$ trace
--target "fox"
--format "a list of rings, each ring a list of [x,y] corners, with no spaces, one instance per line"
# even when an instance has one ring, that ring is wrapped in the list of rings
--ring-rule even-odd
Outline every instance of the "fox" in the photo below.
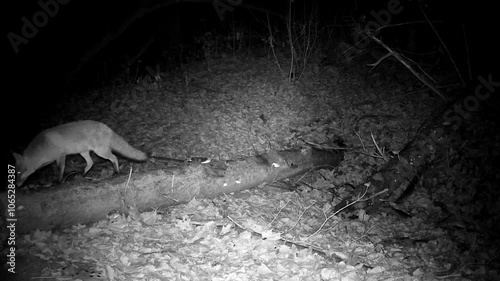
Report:
[[[112,162],[115,172],[119,174],[119,166],[117,158],[112,152],[113,151],[127,158],[141,162],[145,161],[149,158],[146,153],[133,147],[122,137],[105,124],[97,121],[89,120],[84,120],[64,124],[44,130],[34,137],[22,154],[13,153],[16,163],[17,174],[16,183],[18,187],[22,185],[27,178],[37,170],[55,161],[59,167],[59,171],[58,180],[62,183],[65,166],[65,159],[66,155],[75,154],[79,154],[86,160],[86,166],[84,170],[84,176],[92,167],[94,163],[88,152],[92,151],[97,155]]]

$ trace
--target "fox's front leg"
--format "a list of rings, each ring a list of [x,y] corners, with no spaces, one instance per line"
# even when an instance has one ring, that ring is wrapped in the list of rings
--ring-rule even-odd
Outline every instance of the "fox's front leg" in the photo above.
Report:
[[[59,168],[58,174],[59,172],[58,178],[59,182],[63,183],[63,176],[65,168],[65,156],[67,156],[63,154],[56,160],[57,164],[57,165]]]

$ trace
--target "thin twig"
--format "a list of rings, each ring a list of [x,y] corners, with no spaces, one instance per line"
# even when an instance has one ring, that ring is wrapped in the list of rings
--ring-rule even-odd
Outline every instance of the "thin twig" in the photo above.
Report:
[[[270,22],[268,13],[266,11],[267,23],[267,24],[269,32],[269,37],[268,41],[272,50],[275,61],[278,66],[279,69],[282,74],[283,78],[285,75],[280,64],[275,52],[274,45],[274,41],[275,41],[273,36]]]
[[[273,219],[268,225],[266,228],[268,229],[276,219],[278,216],[288,204],[289,203],[292,201],[290,199],[283,207],[282,206],[276,215],[275,215]]]
[[[467,36],[464,24],[462,24],[462,28],[464,36],[464,40],[466,51],[467,62],[467,66],[469,78],[469,80],[472,80],[472,73],[470,59],[469,47],[468,43]]]
[[[363,194],[357,198],[352,202],[347,204],[332,214],[333,215],[328,216],[318,229],[312,234],[305,239],[307,240],[309,239],[318,233],[320,231],[321,231],[324,226],[331,218],[335,216],[340,212],[349,207],[361,201],[361,200],[366,194],[368,190],[369,186],[369,184],[368,184]]]
[[[311,205],[307,206],[300,214],[299,217],[293,226],[288,230],[285,232],[289,232],[296,227],[307,210],[313,206],[316,202],[314,201]]]
[[[460,79],[463,85],[465,85],[465,82],[449,50],[437,31],[432,23],[428,18],[422,6],[420,1],[418,1],[420,9],[421,9],[423,15],[427,21],[433,31],[436,35],[442,46],[443,46],[447,53],[454,67],[456,72]]]
[[[448,99],[440,92],[438,88],[437,88],[421,75],[413,69],[405,59],[403,59],[401,55],[393,50],[383,42],[382,41],[371,34],[370,31],[364,30],[363,32],[374,41],[386,49],[393,56],[409,70],[416,77],[423,83],[426,85],[434,92],[446,102],[448,102]]]

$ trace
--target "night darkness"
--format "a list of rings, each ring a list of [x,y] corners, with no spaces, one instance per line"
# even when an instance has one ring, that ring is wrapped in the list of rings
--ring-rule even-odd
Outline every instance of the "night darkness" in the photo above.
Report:
[[[308,197],[322,194],[315,208],[322,220],[332,214],[323,211],[326,205],[338,207],[356,200],[353,194],[371,182],[370,200],[346,209],[331,228],[338,232],[322,232],[329,245],[311,247],[327,262],[310,267],[289,263],[306,270],[321,269],[322,280],[333,280],[339,276],[324,273],[344,266],[357,274],[378,274],[391,267],[391,274],[373,279],[435,280],[440,277],[461,276],[470,280],[493,280],[499,276],[498,237],[500,217],[500,170],[498,113],[500,81],[499,10],[488,1],[349,0],[254,0],[142,0],[138,1],[23,0],[4,3],[3,15],[4,125],[6,140],[3,151],[8,163],[13,163],[12,152],[22,152],[39,131],[75,120],[90,119],[105,123],[137,149],[142,160],[154,155],[193,167],[206,158],[216,159],[225,164],[258,154],[258,165],[277,164],[264,156],[270,151],[322,151],[331,157],[330,150],[342,151],[343,161],[332,169],[312,169],[298,181],[272,181],[293,193],[293,199],[283,197],[265,205],[275,207],[288,200],[301,207],[309,205]],[[225,279],[231,258],[217,260],[209,255],[218,251],[242,256],[255,254],[254,249],[237,252],[239,247],[253,242],[226,240],[244,236],[217,236],[218,242],[208,241],[212,234],[198,233],[203,249],[226,243],[232,247],[211,248],[203,253],[210,262],[210,270],[193,267],[175,275],[186,280],[203,271]],[[307,280],[296,270],[279,275],[262,269],[277,258],[270,271],[281,268],[279,252],[284,244],[269,251],[269,257],[249,257],[260,266],[251,280],[270,279]],[[303,228],[275,226],[276,232],[296,231],[294,238],[309,236],[321,223],[303,226],[319,218],[302,219],[282,211]],[[38,166],[23,189],[53,187],[53,172]],[[112,167],[108,160],[102,160],[90,170],[91,177],[101,179]],[[65,169],[72,169],[75,181],[94,183],[81,175],[72,158]],[[153,160],[141,165],[138,174],[165,168]],[[337,236],[364,246],[338,249]],[[348,251],[348,258],[329,259],[321,254]],[[355,252],[362,248],[382,260],[371,260]],[[247,209],[245,199],[231,197],[231,204]],[[205,176],[216,182],[225,176],[218,170]],[[188,235],[200,230],[195,227],[182,233],[184,241],[196,240]],[[252,212],[262,212],[262,217],[278,211],[255,208]],[[387,197],[378,199],[378,191],[389,190]],[[250,172],[241,171],[241,180],[251,178]],[[127,271],[117,265],[116,271],[128,278]],[[132,165],[129,160],[119,157],[120,165]],[[455,269],[441,275],[436,273],[446,267]],[[286,259],[294,260],[302,254],[292,253]],[[405,258],[400,260],[394,252],[404,252]],[[178,222],[170,225],[175,230],[182,228]],[[287,161],[294,170],[301,165]],[[394,180],[387,180],[390,173],[398,175]],[[411,186],[401,192],[397,186]],[[287,223],[280,218],[272,223]],[[307,212],[297,207],[295,213]],[[186,265],[194,260],[187,256]]]
[[[252,19],[249,15],[236,9],[233,14],[225,11],[226,21],[222,23],[211,1],[132,1],[128,2],[108,1],[84,1],[72,0],[64,4],[46,5],[53,15],[47,15],[36,1],[15,1],[4,10],[5,46],[7,82],[18,94],[9,96],[19,98],[23,108],[34,106],[34,110],[43,102],[58,94],[90,86],[89,82],[99,85],[95,80],[104,78],[96,73],[103,64],[107,64],[111,76],[116,74],[125,57],[133,56],[148,40],[154,40],[153,44],[142,54],[141,60],[155,60],[160,52],[177,44],[189,44],[205,29],[217,28],[224,29],[231,18]],[[464,65],[463,29],[457,27],[463,26],[466,30],[470,58],[473,70],[487,72],[495,69],[498,58],[498,40],[495,29],[498,24],[494,10],[478,4],[474,6],[467,2],[439,1],[439,3],[423,3],[432,19],[437,22],[436,26],[447,41],[458,62]],[[363,16],[370,20],[370,11],[376,11],[386,7],[386,1],[305,1],[318,4],[319,10],[318,18],[326,25],[340,22],[344,19],[360,20]],[[288,1],[244,1],[242,5],[247,5],[256,13],[267,11],[272,15],[285,16]],[[423,20],[416,1],[402,1],[401,6],[406,8],[401,14],[391,20],[391,24]],[[15,47],[9,34],[22,35],[22,28],[26,26],[24,17],[33,25],[34,15],[46,14],[36,18],[41,22],[35,31],[28,29],[30,38],[26,38]],[[435,41],[431,36],[416,37],[419,46],[427,47],[427,41]],[[391,36],[404,36],[405,30],[387,31],[387,39],[394,40]],[[92,58],[81,58],[93,48],[99,48],[98,52],[92,53]],[[303,1],[293,1],[298,9],[305,6]],[[258,21],[254,21],[255,32],[262,31]],[[108,41],[104,39],[111,34],[113,38]],[[146,12],[139,16],[141,8]],[[181,35],[171,35],[178,31]],[[178,28],[171,27],[179,24]]]

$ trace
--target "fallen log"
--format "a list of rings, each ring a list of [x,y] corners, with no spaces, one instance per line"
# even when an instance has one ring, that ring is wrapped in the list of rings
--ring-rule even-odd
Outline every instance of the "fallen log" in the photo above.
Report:
[[[121,175],[94,183],[82,180],[43,189],[39,191],[24,191],[11,188],[0,195],[0,214],[4,223],[14,223],[17,233],[26,233],[37,229],[45,230],[72,225],[92,223],[104,219],[112,211],[127,212],[127,207],[131,206],[140,211],[145,211],[187,202],[194,198],[210,198],[225,193],[230,193],[259,186],[309,171],[322,166],[337,166],[343,159],[343,152],[320,150],[310,148],[298,151],[293,150],[267,153],[267,154],[228,161],[212,161],[208,163],[187,163],[178,168],[165,170],[161,169],[141,174]]]

